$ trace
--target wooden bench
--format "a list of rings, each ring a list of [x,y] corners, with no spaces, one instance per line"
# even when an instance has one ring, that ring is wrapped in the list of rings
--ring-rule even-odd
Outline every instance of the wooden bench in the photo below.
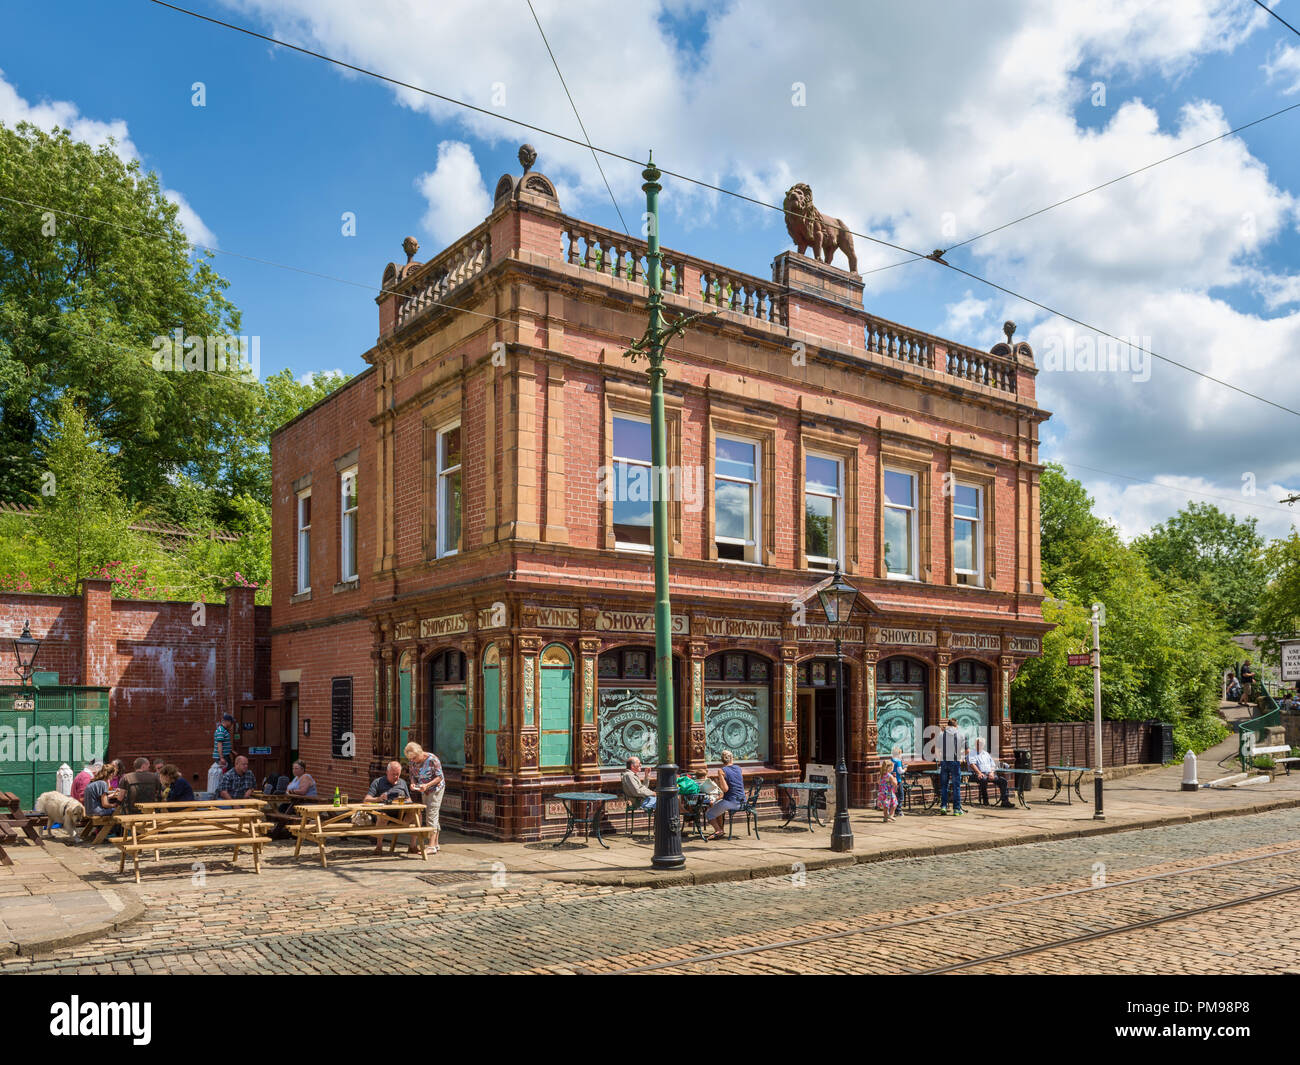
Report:
[[[1280,754],[1287,757],[1273,757],[1274,765],[1284,765],[1289,776],[1290,768],[1290,763],[1300,760],[1289,757],[1291,749],[1290,745],[1273,745],[1275,746],[1255,747],[1251,753],[1251,763],[1253,768],[1253,759],[1259,757],[1270,757]]]
[[[20,831],[29,840],[43,848],[43,841],[38,830],[44,822],[43,816],[22,812],[21,801],[17,795],[7,792],[0,792],[0,832],[15,834]]]
[[[84,820],[80,838],[82,842],[89,842],[93,845],[102,842],[108,835],[115,823],[115,815],[88,815]]]
[[[17,836],[7,829],[0,827],[0,866],[12,866],[13,862],[4,850],[4,845],[11,845],[17,841]]]
[[[298,860],[304,840],[317,845],[322,868],[327,867],[325,843],[331,839],[361,836],[373,837],[380,841],[386,836],[391,836],[390,854],[395,851],[398,836],[409,835],[417,844],[422,860],[427,860],[425,845],[427,837],[436,830],[423,824],[424,803],[406,803],[356,803],[337,806],[330,804],[305,804],[298,807],[299,823],[288,828],[297,839],[294,855]],[[350,820],[358,810],[376,817],[375,824],[368,826],[354,826]]]
[[[260,850],[269,840],[261,831],[271,825],[262,819],[260,809],[246,807],[228,810],[210,809],[192,809],[119,815],[113,820],[125,830],[123,835],[110,841],[121,850],[119,874],[124,872],[127,855],[132,855],[135,881],[140,883],[139,856],[142,851],[153,851],[157,862],[163,849],[232,847],[232,862],[237,862],[240,848],[247,846],[253,853],[254,873],[260,873]]]

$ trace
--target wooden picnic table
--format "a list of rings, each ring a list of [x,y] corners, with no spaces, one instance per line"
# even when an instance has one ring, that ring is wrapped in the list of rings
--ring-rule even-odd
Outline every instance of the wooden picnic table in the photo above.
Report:
[[[0,810],[0,841],[13,843],[17,838],[16,831],[21,831],[27,839],[43,847],[43,842],[37,829],[42,820],[22,811],[20,798],[14,793],[0,792],[0,807],[7,808],[7,814]],[[0,864],[12,864],[0,848]]]
[[[389,853],[395,852],[398,835],[409,835],[416,841],[422,860],[427,860],[425,845],[427,837],[435,830],[423,824],[425,809],[424,803],[363,802],[335,805],[328,803],[308,803],[297,806],[300,822],[288,828],[297,838],[294,855],[299,859],[303,841],[318,845],[321,867],[327,867],[325,844],[327,840],[355,836],[375,836],[381,844],[384,836],[393,836]],[[360,826],[352,824],[352,816],[359,811],[373,815],[376,819],[374,825]]]
[[[121,850],[119,874],[124,872],[127,855],[132,855],[135,881],[140,883],[139,856],[141,851],[154,851],[156,862],[162,849],[232,846],[232,862],[237,862],[240,848],[246,846],[253,852],[254,873],[260,873],[260,849],[269,840],[260,830],[271,827],[263,819],[260,808],[237,807],[226,809],[180,809],[116,815],[112,821],[123,829],[123,835],[110,841]]]
[[[261,800],[256,798],[228,799],[215,798],[206,800],[160,801],[141,802],[136,804],[142,812],[160,812],[232,808],[237,809],[260,809],[263,804]]]

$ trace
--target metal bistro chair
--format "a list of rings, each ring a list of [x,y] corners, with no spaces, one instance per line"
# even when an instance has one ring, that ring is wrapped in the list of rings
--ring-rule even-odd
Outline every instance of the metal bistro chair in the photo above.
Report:
[[[750,821],[752,816],[753,824],[753,832],[756,839],[761,839],[758,827],[758,810],[757,806],[761,790],[764,785],[764,780],[760,778],[751,784],[743,804],[738,811],[728,811],[728,839],[733,838],[734,822],[734,817],[737,812],[741,812],[745,815],[746,833],[749,834]]]
[[[637,814],[642,813],[646,815],[647,832],[653,835],[654,827],[654,809],[642,809],[639,799],[626,798],[627,805],[624,811],[624,831],[631,840],[635,833],[635,825]]]

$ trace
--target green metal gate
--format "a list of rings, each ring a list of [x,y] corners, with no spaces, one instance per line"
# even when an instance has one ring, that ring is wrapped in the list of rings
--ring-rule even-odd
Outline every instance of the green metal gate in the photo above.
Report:
[[[92,758],[106,756],[109,740],[109,687],[57,686],[46,687],[0,686],[0,790],[17,794],[25,809],[30,809],[37,795],[55,789],[58,766],[65,761],[76,773]],[[33,709],[26,709],[26,700],[34,704]]]

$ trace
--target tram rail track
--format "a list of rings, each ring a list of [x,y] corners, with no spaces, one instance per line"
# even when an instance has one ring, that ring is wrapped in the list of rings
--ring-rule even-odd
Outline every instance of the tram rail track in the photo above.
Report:
[[[1129,888],[1149,882],[1276,859],[1300,853],[1300,845],[1255,855],[1201,864],[1078,888],[1053,891],[1031,896],[880,923],[858,928],[842,929],[727,950],[710,952],[614,970],[575,969],[580,975],[640,975],[815,945],[857,936],[876,935],[926,924],[992,913],[1064,899]],[[1300,882],[1288,886],[1222,901],[1030,946],[923,970],[902,970],[901,975],[936,975],[1057,949],[1189,918],[1202,914],[1249,904],[1300,891]],[[1299,844],[1300,839],[1286,842]]]

